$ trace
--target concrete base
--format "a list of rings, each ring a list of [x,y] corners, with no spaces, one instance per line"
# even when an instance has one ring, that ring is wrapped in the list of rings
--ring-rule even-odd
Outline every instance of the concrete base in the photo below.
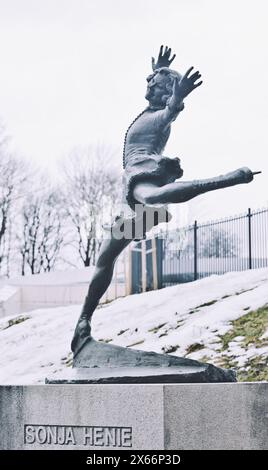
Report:
[[[122,449],[138,450],[149,449],[157,450],[210,449],[268,449],[268,383],[215,383],[213,384],[164,384],[68,385],[10,386],[0,386],[0,449]]]

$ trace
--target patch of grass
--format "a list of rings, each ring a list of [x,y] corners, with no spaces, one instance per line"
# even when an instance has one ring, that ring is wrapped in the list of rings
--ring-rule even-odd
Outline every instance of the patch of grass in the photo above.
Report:
[[[116,335],[119,336],[123,334],[129,330],[129,328],[128,328],[124,330],[120,330],[120,332]]]
[[[101,342],[108,343],[114,340],[112,338],[104,339],[102,338],[97,341]]]
[[[246,289],[239,291],[235,292],[235,295],[240,295],[246,292],[254,290],[257,287],[252,287],[254,288]],[[225,299],[233,296],[233,294],[227,294],[222,297],[221,298],[221,299]]]
[[[162,336],[167,336],[168,332],[167,334],[167,331],[159,335],[159,338],[164,337]]]
[[[201,362],[206,363],[211,362],[211,360],[208,356],[204,355],[205,356],[201,356],[203,357],[198,360]]]
[[[235,295],[240,295],[246,292],[252,291],[252,290],[256,289],[257,286],[249,289],[242,289],[242,290],[235,293]]]
[[[175,352],[179,347],[179,345],[175,345],[171,346],[165,346],[161,348],[163,352],[167,354]]]
[[[238,366],[238,361],[237,361],[235,356],[230,356],[224,355],[216,359],[215,365],[222,367],[226,369],[233,369],[237,370]]]
[[[204,344],[198,343],[194,343],[190,345],[186,350],[186,354],[188,354],[204,349]]]
[[[163,323],[159,325],[148,330],[148,332],[150,332],[157,333],[159,330],[160,329],[168,323]]]
[[[197,306],[194,310],[196,311],[196,309],[208,306],[210,306],[216,303],[218,301],[216,300],[212,300],[210,301],[205,303]]]
[[[176,329],[177,329],[183,325],[184,324],[184,320],[179,320],[178,319],[177,324],[175,328]]]
[[[123,298],[123,296],[119,296],[115,299],[107,299],[103,302],[100,304],[99,304],[97,308],[101,308],[105,307],[104,308],[110,304],[111,303],[120,298]]]
[[[237,377],[239,381],[243,382],[264,381],[268,381],[268,357],[264,358],[263,356],[260,356],[249,359],[245,365],[245,370],[244,368],[238,372]]]
[[[13,326],[23,322],[31,318],[30,316],[25,316],[21,317],[22,316],[9,320],[8,321],[8,325],[2,329],[4,329],[4,330],[9,328]]]
[[[232,329],[225,334],[220,337],[223,345],[222,349],[223,351],[227,349],[229,344],[235,337],[240,336],[245,336],[244,340],[240,344],[246,348],[252,343],[258,347],[266,346],[268,343],[267,337],[266,339],[260,339],[260,338],[268,328],[268,304],[263,307],[258,309],[255,311],[251,311],[236,320],[232,321]]]
[[[61,359],[61,363],[67,366],[68,367],[72,367],[73,363],[73,356],[71,352],[67,355],[68,356]]]
[[[144,343],[144,340],[141,340],[139,341],[126,346],[127,347],[131,347]]]
[[[222,356],[214,365],[228,369],[236,369],[238,382],[268,381],[268,359],[261,356],[256,356],[247,360],[247,361],[243,367],[239,369],[238,366],[238,362],[234,356],[231,357],[227,356]]]

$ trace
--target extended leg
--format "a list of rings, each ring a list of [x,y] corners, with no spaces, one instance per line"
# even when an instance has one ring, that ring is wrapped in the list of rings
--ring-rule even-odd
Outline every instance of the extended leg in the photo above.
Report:
[[[253,173],[248,168],[244,167],[235,171],[213,178],[202,180],[197,180],[186,182],[176,182],[167,184],[163,186],[157,186],[153,184],[144,182],[137,184],[134,189],[133,192],[135,199],[143,204],[151,205],[158,204],[180,203],[185,202],[201,194],[203,194],[209,191],[225,188],[235,185],[244,183],[248,183],[253,180]]]
[[[89,286],[88,293],[85,299],[80,317],[77,324],[71,346],[72,351],[76,354],[83,346],[87,340],[91,338],[91,331],[90,322],[92,315],[98,304],[101,298],[111,283],[115,261],[124,248],[131,242],[131,239],[121,238],[123,239],[109,238],[111,239],[104,240],[101,246],[100,254],[99,254],[95,270]]]

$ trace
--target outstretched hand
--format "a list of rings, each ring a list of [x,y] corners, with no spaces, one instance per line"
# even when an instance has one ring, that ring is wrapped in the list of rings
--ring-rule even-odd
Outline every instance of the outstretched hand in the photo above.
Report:
[[[176,56],[176,54],[172,54],[174,55],[170,58],[171,52],[171,48],[168,48],[168,46],[166,46],[164,52],[163,51],[163,45],[161,45],[157,61],[156,64],[153,56],[152,59],[152,67],[153,71],[154,71],[159,68],[164,67],[169,67],[171,63],[172,63]]]
[[[174,87],[174,91],[175,93],[180,95],[182,99],[182,100],[191,93],[194,89],[198,87],[204,82],[200,81],[197,81],[201,78],[201,74],[198,71],[191,73],[193,71],[194,67],[190,67],[187,71],[181,78],[180,80],[175,80]]]

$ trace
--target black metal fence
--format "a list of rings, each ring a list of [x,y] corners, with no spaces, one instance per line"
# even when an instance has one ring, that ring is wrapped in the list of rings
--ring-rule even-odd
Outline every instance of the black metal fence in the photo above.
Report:
[[[167,232],[156,238],[155,246],[156,250],[157,282],[158,288],[199,279],[214,274],[222,274],[229,271],[240,271],[268,266],[268,208],[256,210],[248,209],[248,212],[240,215],[200,224],[196,220],[193,225]],[[137,244],[135,254],[133,252],[132,271],[132,292],[139,292],[152,289],[151,275],[152,271],[151,263],[152,255],[150,240],[147,240],[144,246],[145,251],[150,253],[143,256],[143,265],[146,264],[143,270],[143,286],[141,280],[142,276],[141,257],[138,253],[143,251],[141,244]],[[144,290],[145,277],[148,281]]]
[[[163,245],[162,250],[163,255],[162,262],[162,286],[191,281],[214,274],[222,274],[229,271],[240,271],[268,266],[268,208],[253,211],[249,209],[245,214],[200,224],[196,221],[192,226],[170,232],[162,240]]]

